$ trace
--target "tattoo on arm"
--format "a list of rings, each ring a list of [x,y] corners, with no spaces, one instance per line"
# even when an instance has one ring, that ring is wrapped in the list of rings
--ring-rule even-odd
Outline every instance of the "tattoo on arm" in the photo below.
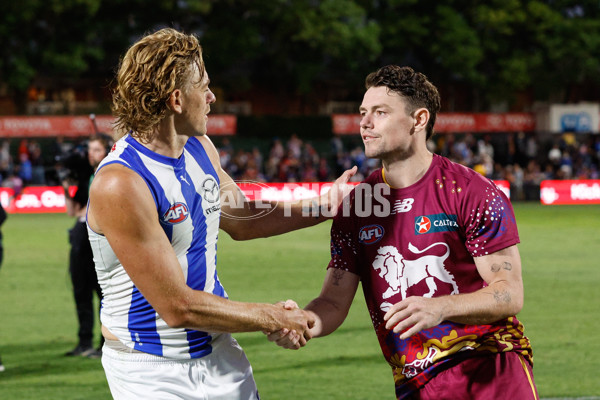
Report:
[[[495,299],[497,303],[503,303],[507,304],[511,302],[511,297],[509,292],[505,290],[501,291],[495,290],[494,293],[494,299]]]
[[[332,272],[334,281],[332,285],[339,286],[339,282],[342,278],[345,273],[345,271],[338,269],[337,269]]]
[[[501,270],[499,269],[503,269],[508,271],[512,270],[512,264],[509,262],[503,262],[502,264],[498,264],[496,263],[492,264],[490,268],[492,272],[497,272]]]

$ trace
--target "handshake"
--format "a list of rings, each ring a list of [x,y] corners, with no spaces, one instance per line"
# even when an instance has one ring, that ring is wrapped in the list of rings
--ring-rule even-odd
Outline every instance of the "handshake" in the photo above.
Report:
[[[268,340],[275,343],[279,346],[284,348],[297,350],[305,346],[307,342],[311,339],[313,335],[312,329],[315,325],[315,317],[314,313],[299,309],[298,304],[292,300],[286,300],[275,304],[282,306],[284,310],[293,311],[292,316],[289,316],[285,319],[292,317],[290,324],[285,325],[296,326],[295,328],[289,328],[285,327],[275,332],[270,332],[262,331],[267,336]],[[284,313],[288,315],[291,313]]]

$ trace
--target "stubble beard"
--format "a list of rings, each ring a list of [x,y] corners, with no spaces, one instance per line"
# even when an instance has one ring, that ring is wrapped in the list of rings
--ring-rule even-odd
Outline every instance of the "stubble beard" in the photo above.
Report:
[[[411,147],[407,148],[400,148],[389,151],[387,151],[384,149],[377,149],[373,148],[369,150],[365,144],[365,157],[373,159],[378,159],[384,163],[391,163],[395,161],[404,161],[410,158],[415,154],[415,150]]]

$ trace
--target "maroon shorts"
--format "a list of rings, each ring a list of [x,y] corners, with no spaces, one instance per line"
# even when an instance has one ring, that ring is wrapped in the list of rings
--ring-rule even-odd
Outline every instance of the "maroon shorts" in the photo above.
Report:
[[[504,399],[535,400],[539,399],[530,364],[515,352],[508,352],[466,359],[453,367],[443,371],[436,376],[417,392],[408,399],[417,400],[449,400]]]

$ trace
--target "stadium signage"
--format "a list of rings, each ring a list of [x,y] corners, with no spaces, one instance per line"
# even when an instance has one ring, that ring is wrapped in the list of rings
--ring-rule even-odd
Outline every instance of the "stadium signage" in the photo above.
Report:
[[[513,132],[531,132],[535,131],[536,125],[536,119],[535,114],[531,113],[438,113],[434,130],[439,133],[471,132],[476,133]],[[351,134],[358,134],[360,129],[360,122],[362,117],[358,114],[333,114],[332,119],[333,133],[342,135]]]
[[[16,195],[14,189],[9,187],[0,187],[0,201],[8,213],[66,213],[64,191],[61,186],[32,186],[21,189],[17,188]],[[273,210],[272,202],[298,200],[303,200],[318,196],[330,190],[332,183],[273,183],[237,182],[246,198],[250,200],[265,200],[263,205],[258,204],[257,210],[263,215]],[[541,185],[541,204],[600,204],[600,180],[581,180],[555,181],[543,181]],[[508,181],[499,180],[494,182],[510,199],[510,186]],[[237,206],[232,199],[222,198],[222,203],[233,207]]]
[[[546,180],[541,182],[540,193],[541,203],[547,205],[574,204],[600,204],[600,180]]]
[[[549,109],[550,127],[550,131],[557,133],[563,132],[586,133],[591,132],[598,133],[600,122],[600,104],[596,103],[582,103],[580,104],[552,104]]]
[[[5,116],[0,118],[0,137],[49,137],[62,136],[71,137],[86,136],[96,132],[91,117],[92,116]],[[209,135],[234,135],[237,130],[237,117],[234,115],[222,114],[210,114],[207,121],[207,131]],[[114,117],[110,115],[98,115],[94,117],[96,125],[99,131],[112,135],[113,131]]]
[[[8,213],[62,213],[66,212],[66,208],[64,190],[61,186],[47,187],[32,187],[23,188],[22,190],[17,189],[19,193],[15,197],[15,190],[12,188],[0,188],[0,201],[5,209]]]

